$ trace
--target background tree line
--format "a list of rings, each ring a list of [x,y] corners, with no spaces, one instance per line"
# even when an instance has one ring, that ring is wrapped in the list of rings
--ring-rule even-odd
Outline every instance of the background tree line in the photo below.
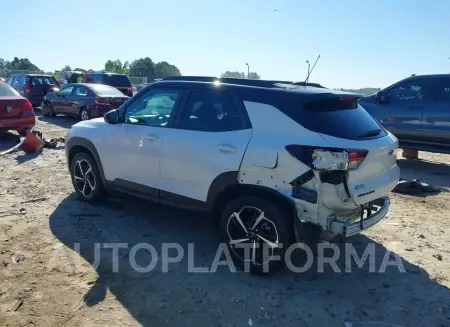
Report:
[[[119,59],[113,60],[107,60],[104,65],[104,71],[125,74],[132,77],[147,77],[147,81],[150,82],[154,79],[169,76],[181,76],[181,72],[176,66],[164,61],[155,63],[150,57],[136,59],[131,62],[127,61],[123,62]],[[0,77],[6,77],[15,71],[44,72],[38,66],[34,64],[27,58],[21,58],[15,57],[10,61],[0,58]],[[375,93],[381,89],[378,88],[369,87],[357,89],[338,89],[344,91],[369,95]],[[58,79],[61,70],[73,70],[87,72],[95,71],[92,68],[86,69],[78,67],[72,69],[68,64],[60,70],[56,70],[53,72],[45,72],[48,74],[53,75]],[[226,71],[220,77],[241,78],[248,78],[244,72],[232,71]],[[261,77],[257,72],[249,72],[249,78],[254,79],[260,79]]]

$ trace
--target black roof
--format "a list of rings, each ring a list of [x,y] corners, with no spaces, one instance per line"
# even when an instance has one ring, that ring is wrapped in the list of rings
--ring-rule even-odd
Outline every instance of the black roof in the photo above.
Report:
[[[153,80],[154,82],[163,81],[174,81],[197,82],[204,82],[211,83],[218,82],[226,84],[257,87],[270,88],[279,87],[279,84],[297,86],[309,86],[319,88],[325,88],[318,83],[297,82],[281,80],[267,80],[251,79],[235,78],[223,77],[201,76],[171,76]]]

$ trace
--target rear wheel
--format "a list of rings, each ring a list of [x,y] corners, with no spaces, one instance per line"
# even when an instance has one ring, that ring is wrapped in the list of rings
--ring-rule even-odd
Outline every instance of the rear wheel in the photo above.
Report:
[[[83,107],[80,109],[79,118],[81,121],[85,121],[91,119],[90,112],[86,107]]]
[[[71,163],[71,175],[72,183],[79,199],[90,202],[94,202],[101,199],[106,194],[97,165],[92,156],[84,152],[78,152],[74,157]]]
[[[283,266],[286,249],[294,242],[294,235],[292,225],[292,219],[283,208],[272,201],[268,201],[257,197],[249,196],[237,198],[228,204],[221,216],[219,229],[220,231],[221,242],[226,243],[228,247],[236,265],[248,272],[256,274],[264,274],[274,272]]]

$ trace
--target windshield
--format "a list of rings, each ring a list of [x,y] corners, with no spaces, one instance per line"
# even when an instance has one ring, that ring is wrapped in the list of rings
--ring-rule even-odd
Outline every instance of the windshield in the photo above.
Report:
[[[19,96],[20,94],[15,90],[7,84],[0,82],[0,97],[15,96]]]
[[[126,75],[116,74],[104,74],[103,77],[103,83],[107,85],[116,86],[131,86],[131,85],[130,81]]]
[[[124,97],[125,96],[122,92],[115,88],[110,86],[98,84],[95,84],[90,86],[90,87],[97,95],[104,96],[120,96]]]

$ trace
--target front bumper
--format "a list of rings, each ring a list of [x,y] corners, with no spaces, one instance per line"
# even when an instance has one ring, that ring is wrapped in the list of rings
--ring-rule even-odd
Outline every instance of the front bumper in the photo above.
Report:
[[[345,238],[355,235],[373,226],[378,223],[387,215],[390,205],[390,200],[388,196],[384,196],[372,202],[372,205],[378,210],[372,213],[367,217],[358,221],[354,222],[348,222],[337,220],[332,220],[330,223],[330,227],[329,229],[331,233],[336,235],[340,235]]]

